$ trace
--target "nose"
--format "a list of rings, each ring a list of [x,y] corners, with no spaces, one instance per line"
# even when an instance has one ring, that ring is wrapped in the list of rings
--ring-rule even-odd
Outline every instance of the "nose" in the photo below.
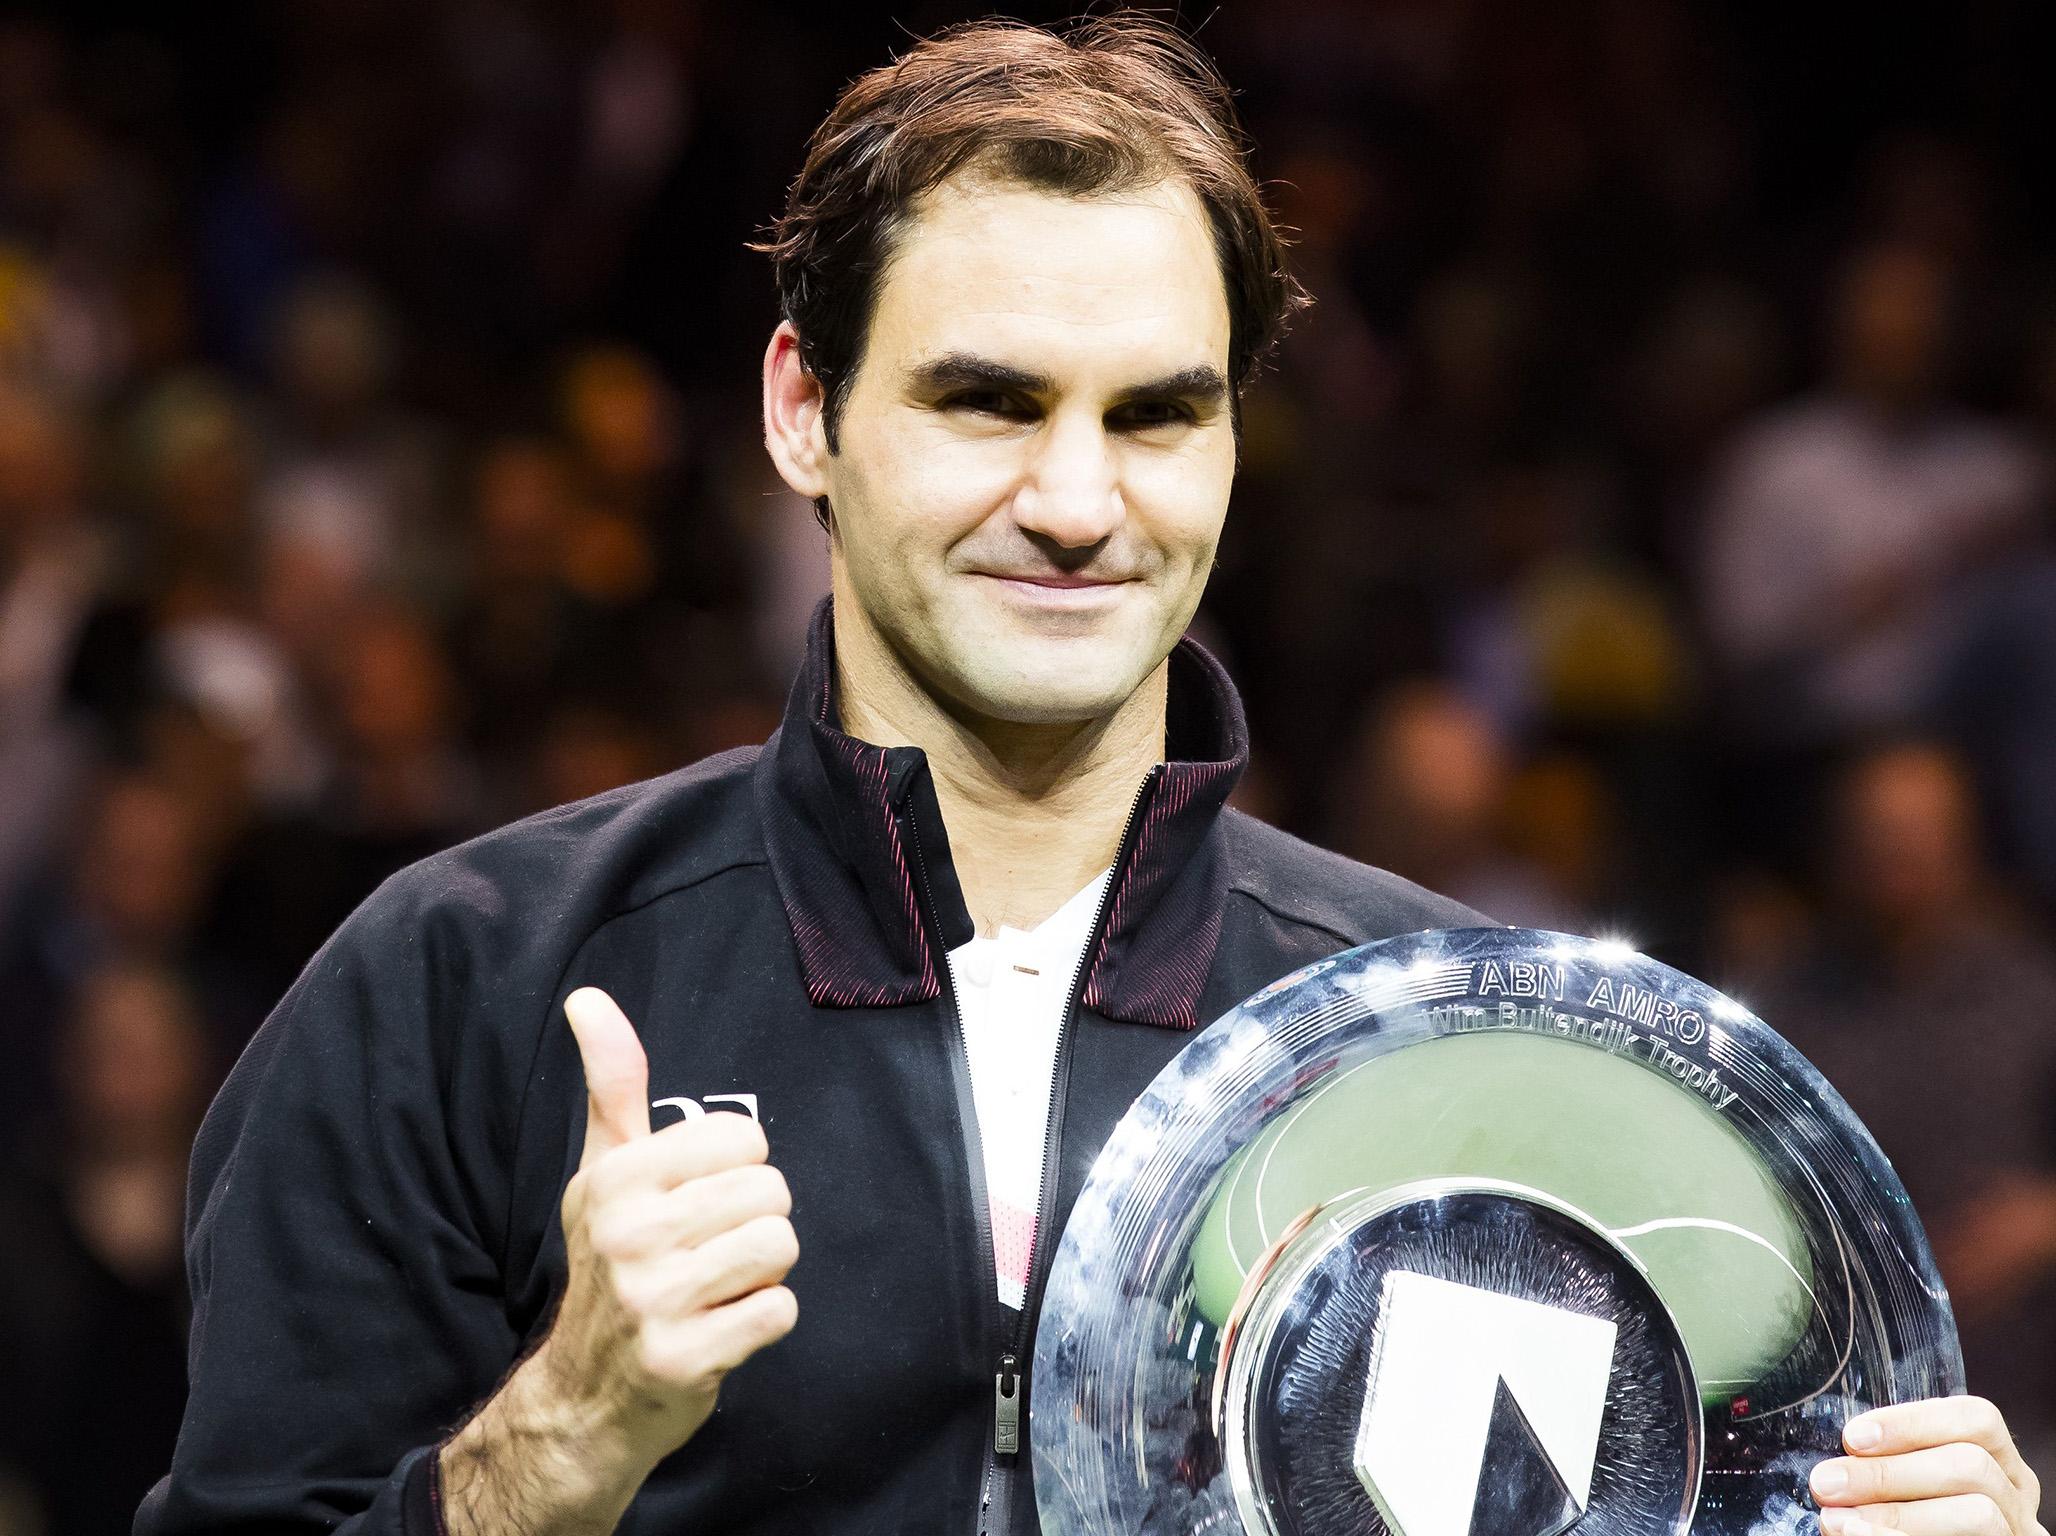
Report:
[[[1063,549],[1085,551],[1099,545],[1118,527],[1125,513],[1115,461],[1104,425],[1094,416],[1082,412],[1052,419],[1038,446],[1014,501],[1014,519],[1023,530]]]

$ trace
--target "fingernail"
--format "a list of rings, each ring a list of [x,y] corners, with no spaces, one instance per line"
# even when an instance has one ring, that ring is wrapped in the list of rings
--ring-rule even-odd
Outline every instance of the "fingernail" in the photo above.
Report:
[[[1882,1440],[1882,1428],[1874,1419],[1859,1417],[1849,1422],[1845,1427],[1844,1437],[1846,1445],[1855,1450],[1868,1450],[1877,1446]]]
[[[1848,1473],[1837,1461],[1829,1460],[1821,1463],[1814,1469],[1811,1478],[1812,1488],[1818,1497],[1835,1498],[1845,1492],[1849,1485]]]

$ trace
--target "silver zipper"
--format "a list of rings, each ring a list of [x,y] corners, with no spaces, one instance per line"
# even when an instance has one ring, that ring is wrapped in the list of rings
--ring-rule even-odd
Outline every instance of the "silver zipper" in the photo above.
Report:
[[[1031,1233],[1022,1307],[1014,1328],[1014,1347],[1002,1354],[994,1380],[993,1432],[981,1486],[978,1536],[1004,1536],[1010,1523],[1011,1476],[1002,1463],[1015,1461],[1021,1449],[1020,1411],[1025,1380],[1020,1361],[1025,1350],[1036,1293],[1036,1267],[1042,1257],[1050,1204],[1052,1146],[1060,1139],[1064,1078],[1071,1030],[1088,961],[1101,936],[1101,930],[1139,809],[1162,768],[1154,764],[1137,788],[1119,838],[1113,868],[1099,898],[1085,944],[1076,962],[1067,995],[1051,1072],[1050,1105],[1045,1122],[1034,1226]],[[979,1161],[971,1170],[979,1206],[975,1214],[988,1270],[996,1270],[981,1128],[975,1146],[967,1138],[966,1153]],[[956,1024],[957,1044],[966,1077],[962,1096],[970,1098],[971,1125],[976,1128],[975,1097],[968,1090],[968,1046],[953,973],[945,951],[939,970]],[[912,839],[932,941],[940,947],[941,935],[918,829]],[[989,1296],[995,1283],[990,1272],[984,1278]],[[916,819],[910,803],[906,809],[910,824]]]
[[[997,1481],[1001,1506],[982,1517],[980,1536],[1005,1536],[1011,1520],[1011,1475],[1001,1462],[1015,1460],[1021,1448],[1019,1418],[1026,1373],[1021,1370],[1037,1299],[1036,1270],[1046,1251],[1049,1224],[1053,1216],[1053,1159],[1061,1139],[1070,1040],[1088,963],[1101,938],[1102,928],[1141,805],[1159,776],[1161,765],[1153,765],[1137,788],[1119,838],[1113,867],[1101,892],[1083,949],[1075,964],[1065,1002],[1051,1074],[1049,1109],[1045,1122],[1034,1226],[1031,1233],[1022,1306],[1015,1327],[1015,1348],[1002,1356],[995,1382],[994,1424],[996,1449],[988,1462],[987,1499]]]

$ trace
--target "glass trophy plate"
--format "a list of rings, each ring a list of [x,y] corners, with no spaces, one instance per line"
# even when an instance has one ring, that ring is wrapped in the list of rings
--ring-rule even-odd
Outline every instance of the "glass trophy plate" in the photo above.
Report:
[[[1797,1536],[1810,1514],[1805,1479],[1851,1416],[1874,1406],[1964,1390],[1954,1322],[1921,1227],[1888,1160],[1820,1073],[1739,1003],[1623,945],[1531,930],[1476,929],[1408,935],[1319,961],[1267,987],[1199,1034],[1138,1100],[1105,1146],[1071,1214],[1048,1279],[1031,1379],[1029,1439],[1046,1536],[1684,1536]]]

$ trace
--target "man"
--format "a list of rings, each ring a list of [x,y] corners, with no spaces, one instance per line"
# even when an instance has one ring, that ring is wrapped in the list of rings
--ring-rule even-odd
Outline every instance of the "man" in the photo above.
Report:
[[[786,313],[764,361],[765,438],[782,476],[824,509],[834,578],[783,724],[771,742],[509,828],[397,876],[319,954],[226,1086],[196,1149],[194,1393],[177,1460],[138,1522],[145,1535],[247,1526],[378,1532],[955,1532],[1033,1529],[1033,1491],[995,1432],[1017,1410],[1051,1242],[1105,1135],[1191,1029],[1303,961],[1392,933],[1480,921],[1458,905],[1295,841],[1222,807],[1247,752],[1239,703],[1216,663],[1180,636],[1198,603],[1229,499],[1238,392],[1294,301],[1217,77],[1172,31],[1116,16],[1066,34],[990,25],[951,32],[851,86],[816,138],[772,247]],[[1968,1419],[1942,1407],[1910,1431],[1940,1444]],[[2004,1430],[1979,1422],[1998,1468]]]

